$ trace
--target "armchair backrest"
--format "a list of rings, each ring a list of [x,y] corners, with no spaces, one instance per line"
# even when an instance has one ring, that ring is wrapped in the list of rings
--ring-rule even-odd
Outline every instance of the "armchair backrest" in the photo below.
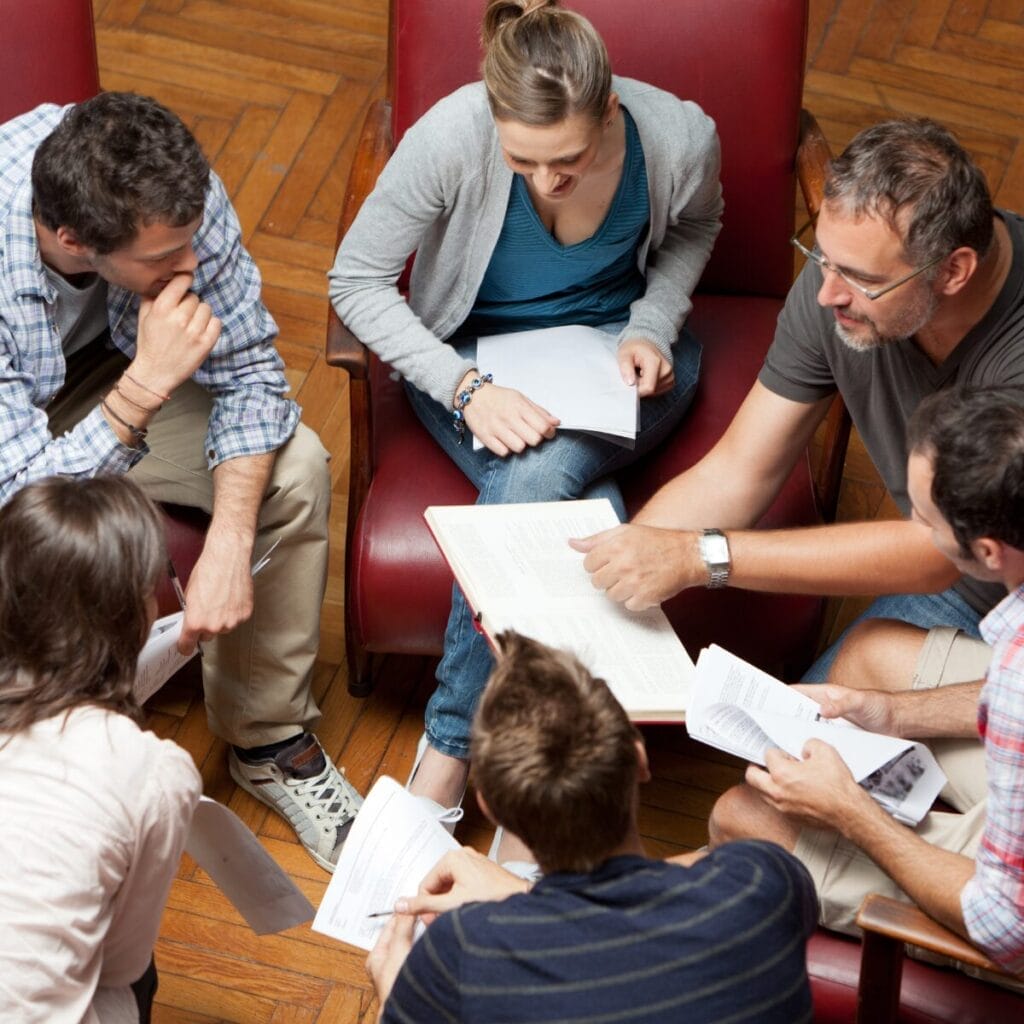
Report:
[[[99,91],[96,44],[91,0],[12,0],[0,4],[0,82],[0,122],[4,122],[45,102],[64,104],[88,99]]]
[[[615,74],[643,80],[698,103],[716,122],[722,145],[725,210],[722,229],[700,290],[784,297],[791,283],[793,261],[787,238],[792,234],[795,188],[794,163],[799,127],[808,0],[565,0],[567,6],[589,18],[606,41]],[[480,52],[479,30],[485,0],[392,0],[389,81],[395,140],[438,99],[479,76]]]

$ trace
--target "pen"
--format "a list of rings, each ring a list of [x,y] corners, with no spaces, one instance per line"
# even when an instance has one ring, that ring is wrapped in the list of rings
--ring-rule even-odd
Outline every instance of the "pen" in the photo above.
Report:
[[[168,557],[167,562],[167,571],[173,589],[179,602],[181,608],[184,612],[186,606],[184,594],[180,581],[173,564],[172,560]],[[201,646],[197,641],[196,648],[200,657],[203,657],[203,651]]]
[[[394,914],[394,910],[388,910],[384,911],[369,913],[366,918],[377,918],[379,917],[390,916]]]

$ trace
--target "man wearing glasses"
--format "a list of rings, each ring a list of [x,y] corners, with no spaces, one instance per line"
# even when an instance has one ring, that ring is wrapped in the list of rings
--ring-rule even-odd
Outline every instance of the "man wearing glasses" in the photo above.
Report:
[[[927,119],[884,122],[860,133],[832,165],[819,218],[792,239],[808,260],[790,292],[759,377],[721,440],[699,463],[662,487],[631,524],[575,542],[595,585],[633,610],[651,606],[692,585],[735,586],[764,591],[839,595],[880,593],[864,619],[895,619],[909,624],[886,658],[886,674],[910,686],[929,628],[954,626],[977,638],[979,619],[1006,593],[1003,588],[964,577],[930,542],[928,529],[911,520],[906,478],[905,424],[925,396],[958,383],[1024,385],[1024,218],[994,209],[981,171],[947,130]],[[839,392],[903,520],[853,523],[783,531],[750,530],[770,504]],[[819,682],[827,677],[836,648],[813,665],[806,679]],[[957,653],[947,645],[940,651],[923,651],[949,670]],[[961,678],[979,679],[985,666],[970,665]],[[863,635],[873,628],[869,620],[854,628]]]

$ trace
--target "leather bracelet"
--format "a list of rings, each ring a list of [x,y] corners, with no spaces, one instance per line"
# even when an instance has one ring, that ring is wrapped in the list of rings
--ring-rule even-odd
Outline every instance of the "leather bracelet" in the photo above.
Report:
[[[131,375],[125,369],[122,375],[128,380],[142,390],[165,402],[170,400],[170,396],[161,394],[143,384]]]
[[[119,386],[115,383],[112,389],[115,392],[125,401],[141,411],[151,414],[158,412],[162,407],[162,403],[155,407],[150,407],[143,405],[131,398],[128,394],[121,390]]]
[[[135,440],[141,445],[149,432],[145,429],[137,427],[124,419],[110,407],[105,398],[99,403],[101,409],[108,414],[119,424],[129,431]]]
[[[493,376],[490,372],[473,378],[465,389],[459,392],[456,397],[452,414],[452,425],[457,437],[457,443],[461,445],[464,439],[465,427],[464,408],[470,403],[473,393],[485,385],[493,382]]]

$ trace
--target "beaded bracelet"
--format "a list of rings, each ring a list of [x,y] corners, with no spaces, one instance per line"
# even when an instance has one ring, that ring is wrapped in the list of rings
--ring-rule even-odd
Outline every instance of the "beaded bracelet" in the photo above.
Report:
[[[455,400],[455,407],[452,413],[452,424],[457,437],[457,443],[461,445],[464,439],[465,424],[464,407],[470,403],[473,393],[493,381],[493,376],[490,372],[473,378],[465,389],[458,393]]]

